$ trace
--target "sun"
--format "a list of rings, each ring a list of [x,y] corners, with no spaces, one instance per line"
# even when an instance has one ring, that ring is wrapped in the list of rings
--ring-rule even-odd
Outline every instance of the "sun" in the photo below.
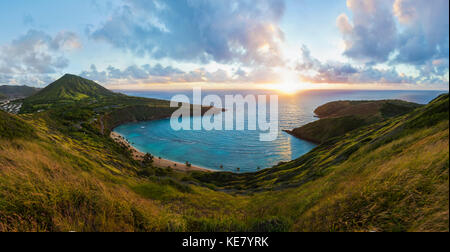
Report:
[[[282,83],[278,85],[276,89],[281,92],[284,93],[288,94],[292,94],[296,93],[301,90],[303,90],[303,89],[300,84],[301,83],[289,82],[285,82],[287,83]]]
[[[315,88],[313,84],[308,82],[303,81],[295,70],[287,69],[282,69],[277,71],[277,72],[281,78],[276,82],[269,84],[265,84],[264,87],[265,89],[274,90],[281,94],[288,95],[293,95],[299,92],[306,90],[310,90]]]
[[[275,89],[282,93],[287,94],[294,94],[298,92],[309,88],[309,84],[301,81],[297,73],[294,71],[285,70],[282,74],[282,82],[275,85],[273,85],[274,89]]]

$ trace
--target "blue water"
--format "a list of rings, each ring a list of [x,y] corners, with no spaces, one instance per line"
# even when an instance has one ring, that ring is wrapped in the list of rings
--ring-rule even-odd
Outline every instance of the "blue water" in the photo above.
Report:
[[[307,91],[293,95],[279,96],[279,134],[277,140],[270,142],[259,142],[260,131],[240,131],[175,131],[171,129],[170,120],[163,120],[128,124],[117,127],[115,131],[130,141],[135,147],[141,151],[150,153],[155,156],[183,163],[188,161],[194,165],[216,170],[223,166],[223,170],[236,172],[238,167],[243,172],[250,172],[274,166],[280,162],[293,160],[305,154],[316,146],[312,143],[295,138],[283,132],[282,130],[292,129],[306,124],[316,120],[313,111],[319,106],[331,101],[342,100],[369,100],[398,99],[425,104],[444,92],[438,91],[323,91]],[[170,100],[174,95],[184,94],[192,98],[192,91],[122,91],[121,92],[129,95]],[[270,91],[233,91],[227,90],[203,91],[203,95],[214,94],[221,96],[232,94],[240,94],[244,95],[251,94],[270,94]]]

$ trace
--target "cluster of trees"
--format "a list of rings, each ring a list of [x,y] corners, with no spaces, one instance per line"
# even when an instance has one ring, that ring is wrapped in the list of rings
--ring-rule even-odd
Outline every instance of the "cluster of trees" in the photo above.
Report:
[[[142,163],[147,166],[148,165],[149,165],[153,164],[154,160],[154,156],[149,153],[146,153],[143,158]]]

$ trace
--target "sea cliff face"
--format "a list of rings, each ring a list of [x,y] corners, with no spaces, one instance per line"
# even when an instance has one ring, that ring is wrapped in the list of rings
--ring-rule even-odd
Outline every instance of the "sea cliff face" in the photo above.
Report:
[[[148,121],[169,118],[175,109],[168,107],[153,107],[146,105],[138,105],[136,106],[131,106],[115,110],[113,112],[109,113],[102,118],[105,126],[105,130],[112,131],[116,127],[122,124],[131,123],[131,122]]]
[[[167,106],[140,105],[130,106],[123,108],[114,110],[101,118],[104,124],[104,128],[108,133],[118,126],[123,124],[135,122],[149,121],[165,119],[170,118],[174,111],[175,111],[179,108],[171,108],[167,103]],[[219,113],[224,110],[210,107],[201,107],[201,115],[205,114],[205,113],[211,109],[215,109],[217,113]],[[191,115],[194,108],[194,106],[191,106]]]

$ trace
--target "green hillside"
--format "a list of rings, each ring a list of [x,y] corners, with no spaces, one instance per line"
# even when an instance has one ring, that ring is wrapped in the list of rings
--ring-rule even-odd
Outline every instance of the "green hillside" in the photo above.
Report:
[[[449,231],[449,94],[439,97],[429,104],[403,115],[393,117],[362,127],[330,140],[298,159],[252,174],[181,172],[134,160],[129,150],[110,139],[105,132],[115,124],[127,121],[162,117],[169,112],[168,103],[163,101],[122,96],[115,105],[108,99],[96,103],[80,102],[80,107],[69,104],[52,108],[44,112],[17,116],[0,113],[2,132],[14,132],[18,124],[31,129],[20,136],[6,137],[0,134],[0,231],[264,231]],[[139,117],[147,107],[151,112]]]
[[[37,93],[25,99],[22,112],[27,113],[39,110],[48,109],[55,105],[68,104],[82,101],[94,103],[96,102],[100,102],[105,99],[109,99],[121,96],[122,95],[114,93],[94,82],[75,75],[66,74],[62,77]]]
[[[72,100],[77,101],[82,100],[88,98],[99,98],[111,96],[115,95],[114,93],[94,82],[75,75],[66,74],[62,77],[49,85],[38,93],[26,99],[31,102],[42,101],[49,102],[47,101],[52,101],[52,102],[61,100],[66,101]]]
[[[38,92],[40,89],[32,87],[24,86],[16,86],[2,85],[4,86],[0,86],[0,96],[2,95],[8,97],[27,97],[32,95]]]
[[[0,100],[8,99],[7,98],[7,96],[0,93]]]
[[[17,138],[31,138],[34,136],[33,132],[33,128],[26,123],[25,121],[14,115],[9,114],[0,110],[0,138],[8,139]]]
[[[340,101],[328,103],[316,109],[315,114],[321,119],[290,131],[285,131],[288,133],[299,138],[316,143],[323,143],[335,137],[341,136],[346,133],[361,127],[385,120],[392,117],[403,115],[412,111],[417,108],[421,107],[421,105],[397,100],[385,100],[381,101]]]

